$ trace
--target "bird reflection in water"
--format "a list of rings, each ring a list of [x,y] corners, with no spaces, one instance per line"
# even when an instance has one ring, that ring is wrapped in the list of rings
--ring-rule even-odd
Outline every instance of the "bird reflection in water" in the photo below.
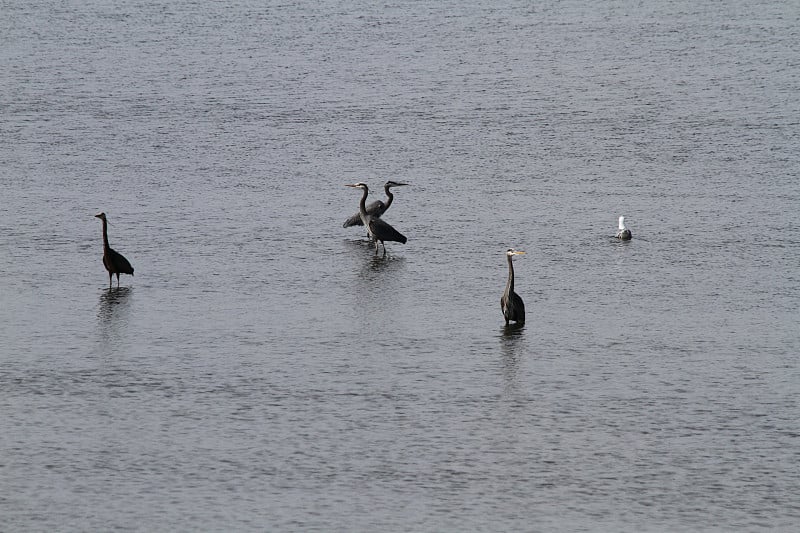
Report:
[[[526,344],[523,335],[523,323],[504,326],[499,336],[500,346],[502,354],[502,371],[505,384],[505,393],[514,395],[517,391],[517,386],[520,361],[525,349]]]
[[[98,317],[102,319],[112,319],[119,308],[127,307],[129,297],[133,292],[132,287],[114,287],[104,290],[101,294],[99,304]]]
[[[369,263],[372,270],[376,272],[397,268],[404,264],[405,258],[403,257],[398,257],[375,255]]]
[[[516,323],[512,323],[502,326],[502,336],[506,338],[510,338],[523,335],[522,334],[525,326],[525,322],[520,322]]]
[[[100,353],[105,357],[116,353],[124,343],[126,336],[127,315],[132,299],[133,289],[129,287],[114,287],[103,290],[99,299],[97,317],[97,328]]]

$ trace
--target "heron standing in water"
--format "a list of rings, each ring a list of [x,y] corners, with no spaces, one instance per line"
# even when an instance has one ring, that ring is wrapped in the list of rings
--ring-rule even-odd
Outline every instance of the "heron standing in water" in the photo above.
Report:
[[[366,199],[369,193],[368,187],[365,183],[359,182],[360,183],[350,184],[345,186],[356,188],[361,188],[363,191],[359,206],[359,214],[362,222],[375,242],[375,254],[377,254],[379,241],[383,246],[385,256],[386,250],[384,241],[392,241],[399,242],[403,244],[407,243],[407,238],[383,220],[375,216],[368,213],[366,207]]]
[[[107,232],[107,219],[105,213],[102,212],[94,216],[101,219],[103,224],[102,228],[104,249],[103,258],[103,263],[109,274],[109,287],[112,287],[112,274],[116,275],[119,288],[119,274],[128,274],[133,276],[134,270],[129,261],[123,256],[111,248],[108,241]]]
[[[386,202],[379,200],[372,202],[368,205],[366,205],[366,210],[368,214],[374,217],[379,218],[387,211],[393,202],[394,196],[391,190],[392,187],[407,186],[408,184],[390,180],[385,183],[384,188],[387,198]],[[359,211],[351,216],[343,223],[343,227],[348,227],[356,225],[362,226],[363,224],[360,213]]]
[[[511,320],[519,324],[524,323],[525,319],[525,313],[524,304],[522,298],[514,292],[514,271],[512,258],[516,255],[526,254],[524,251],[520,251],[510,248],[506,253],[509,271],[508,279],[504,293],[501,299],[501,306],[507,327]]]

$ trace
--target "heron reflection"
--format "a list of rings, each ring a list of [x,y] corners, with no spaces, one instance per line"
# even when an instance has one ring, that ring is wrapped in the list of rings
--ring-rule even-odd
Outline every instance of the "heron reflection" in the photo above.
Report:
[[[111,318],[119,307],[127,304],[132,293],[133,289],[129,287],[112,287],[104,290],[100,296],[99,302],[98,317],[107,319]]]

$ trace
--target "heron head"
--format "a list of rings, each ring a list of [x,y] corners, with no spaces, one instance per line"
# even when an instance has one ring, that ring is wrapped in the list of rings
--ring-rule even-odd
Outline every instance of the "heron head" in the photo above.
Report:
[[[366,190],[368,189],[368,185],[362,182],[357,182],[359,183],[351,184],[346,184],[346,186],[356,188],[360,188]]]
[[[95,217],[105,221],[106,220],[106,216],[104,212],[101,212],[97,214],[96,213]]]
[[[526,254],[526,252],[513,249],[514,248],[509,248],[506,253],[507,256],[522,255]]]
[[[392,181],[394,180],[390,180],[385,183],[385,188],[390,189],[388,188],[402,186],[406,186],[409,184],[405,183],[399,182]]]

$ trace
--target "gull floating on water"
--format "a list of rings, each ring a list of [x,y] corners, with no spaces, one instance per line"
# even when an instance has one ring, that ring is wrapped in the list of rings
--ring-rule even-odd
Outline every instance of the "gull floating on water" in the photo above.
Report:
[[[616,238],[623,240],[630,240],[632,237],[631,230],[627,229],[624,223],[624,216],[619,216],[619,230],[617,234],[616,233]]]

